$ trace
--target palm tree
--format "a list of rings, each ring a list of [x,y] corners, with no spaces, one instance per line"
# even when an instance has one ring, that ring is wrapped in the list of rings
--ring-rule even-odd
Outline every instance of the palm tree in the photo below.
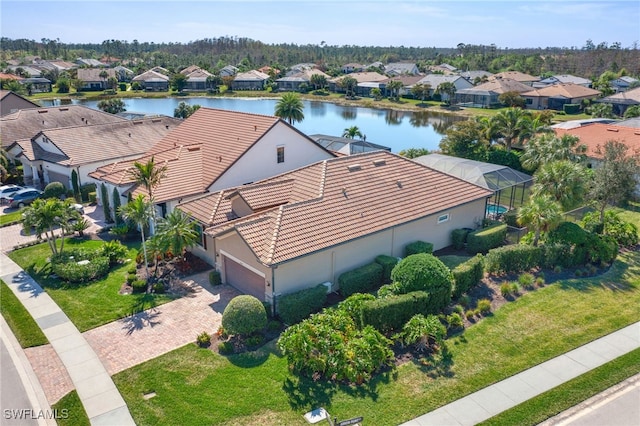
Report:
[[[400,91],[404,86],[402,82],[398,80],[392,80],[387,83],[386,88],[389,92],[389,97],[392,99],[399,100],[399,93]]]
[[[167,166],[164,165],[157,167],[153,156],[146,163],[134,162],[134,168],[129,171],[130,176],[133,178],[136,184],[144,186],[149,194],[149,200],[153,201],[153,191],[159,184],[161,179],[166,176]]]
[[[163,219],[159,221],[158,226],[157,235],[166,242],[166,247],[176,256],[182,256],[186,249],[195,245],[198,240],[199,235],[195,228],[195,224],[189,216],[178,210],[175,210]]]
[[[431,88],[429,84],[424,84],[420,83],[413,86],[412,85],[411,92],[415,98],[419,98],[420,99],[422,104],[424,104],[424,99],[428,96],[430,89]]]
[[[565,134],[559,138],[553,134],[541,134],[530,140],[525,146],[524,152],[520,158],[522,166],[529,170],[536,170],[540,165],[560,160],[567,160],[573,162],[581,162],[584,158],[586,151],[586,145],[579,145],[579,138],[573,135]]]
[[[106,89],[106,81],[109,75],[106,70],[102,70],[99,74],[100,77],[103,81],[105,87],[102,88]]]
[[[499,112],[491,118],[491,126],[494,130],[495,134],[499,135],[507,151],[510,151],[513,142],[521,142],[523,138],[527,136],[527,129],[529,128],[530,114],[529,112],[520,108],[508,108]]]
[[[283,94],[283,95],[276,105],[275,111],[275,115],[283,119],[288,121],[292,126],[294,122],[301,122],[304,118],[303,110],[304,106],[300,98],[296,93],[290,92]]]
[[[355,97],[355,90],[357,86],[358,82],[355,78],[349,76],[345,76],[338,81],[338,85],[345,90],[345,96],[347,99],[350,98]]]
[[[313,74],[310,78],[310,82],[313,86],[315,90],[321,89],[325,88],[327,84],[327,80],[325,76],[321,74]]]
[[[66,226],[70,217],[70,213],[67,205],[57,198],[52,198],[48,199],[37,199],[33,201],[30,206],[25,209],[23,215],[22,228],[28,235],[33,227],[37,235],[40,236],[44,234],[47,242],[53,254],[56,255],[62,252],[64,247],[64,236],[62,239],[62,244],[59,252],[57,246],[57,237],[54,231],[57,226]]]
[[[526,204],[522,205],[518,211],[517,219],[520,224],[528,227],[534,231],[534,236],[533,245],[537,247],[541,234],[548,232],[556,227],[562,220],[561,206],[547,194],[542,195],[532,196]]]
[[[357,126],[352,126],[348,128],[345,128],[342,137],[351,139],[355,139],[356,136],[360,138],[364,137],[363,136],[362,132],[360,130]]]
[[[142,246],[143,250],[145,265],[146,276],[149,277],[147,252],[145,242],[145,235],[144,228],[154,216],[153,207],[152,203],[145,199],[144,195],[140,194],[135,198],[133,199],[125,205],[120,207],[119,211],[120,215],[124,220],[134,222],[139,226],[141,233]]]
[[[450,106],[453,102],[456,91],[456,87],[453,83],[449,82],[446,82],[439,84],[436,90],[441,96],[445,93],[448,97],[447,102]]]
[[[583,201],[587,191],[589,178],[586,169],[583,165],[566,160],[561,160],[543,164],[538,170],[535,175],[535,183],[533,187],[533,194],[543,194],[551,196],[566,211],[578,205]]]

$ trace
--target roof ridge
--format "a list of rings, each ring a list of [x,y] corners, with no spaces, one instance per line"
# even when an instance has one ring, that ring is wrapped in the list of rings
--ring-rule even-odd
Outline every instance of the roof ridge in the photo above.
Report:
[[[283,214],[285,205],[281,205],[278,209],[278,213],[274,221],[273,230],[270,234],[272,235],[269,245],[266,258],[266,262],[272,262],[275,254],[275,248],[276,246]]]
[[[224,191],[220,191],[217,199],[215,203],[214,204],[213,208],[209,217],[209,223],[213,223],[213,220],[217,212],[223,198]]]

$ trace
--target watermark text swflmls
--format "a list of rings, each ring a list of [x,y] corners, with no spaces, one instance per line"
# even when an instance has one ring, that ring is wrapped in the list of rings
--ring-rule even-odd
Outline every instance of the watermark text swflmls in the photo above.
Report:
[[[34,420],[43,419],[67,419],[69,415],[68,409],[35,410],[33,409],[3,409],[3,415],[4,419],[25,420],[30,419]]]

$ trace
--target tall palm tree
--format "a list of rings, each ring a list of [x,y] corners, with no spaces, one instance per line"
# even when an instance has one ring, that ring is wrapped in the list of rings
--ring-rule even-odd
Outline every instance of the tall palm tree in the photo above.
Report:
[[[558,226],[562,219],[561,206],[547,194],[542,195],[532,196],[526,204],[522,205],[518,211],[517,219],[520,224],[528,227],[534,231],[534,236],[533,245],[537,247],[541,234],[548,232]]]
[[[581,204],[586,194],[589,180],[587,169],[583,165],[566,160],[561,160],[543,164],[538,170],[535,175],[535,183],[533,187],[533,194],[547,194],[560,204],[565,211],[569,210]]]
[[[147,201],[144,196],[145,195],[140,194],[135,198],[133,199],[125,205],[120,207],[119,212],[121,217],[125,220],[134,222],[139,226],[141,233],[142,246],[143,250],[145,265],[146,277],[149,277],[147,251],[145,241],[146,241],[144,229],[145,227],[153,217],[153,206],[151,202]]]
[[[296,93],[288,92],[283,94],[281,98],[277,103],[275,109],[275,115],[283,119],[288,121],[292,126],[294,122],[301,122],[304,118],[303,110],[304,106],[299,96]]]
[[[521,142],[523,138],[527,136],[527,129],[529,128],[530,116],[529,112],[520,108],[508,108],[501,111],[491,118],[491,124],[495,132],[499,136],[507,151],[510,151],[513,143],[516,142]]]
[[[579,143],[579,138],[573,135],[565,134],[558,138],[553,134],[545,134],[538,135],[530,140],[525,146],[524,152],[520,158],[522,166],[530,170],[536,170],[540,165],[560,160],[567,160],[573,162],[581,162],[584,158],[586,151],[586,146]]]
[[[352,126],[348,128],[345,128],[343,132],[342,137],[351,139],[355,139],[356,136],[360,138],[364,137],[363,136],[362,132],[360,130],[357,126]]]
[[[129,171],[130,176],[134,179],[135,183],[144,186],[149,195],[149,200],[153,200],[153,191],[158,185],[161,179],[165,177],[167,169],[167,165],[157,166],[154,157],[152,156],[146,163],[134,162],[134,168]]]
[[[438,85],[438,86],[436,90],[440,95],[446,94],[448,98],[447,101],[450,106],[453,102],[456,91],[456,87],[453,83],[449,82],[445,82]]]
[[[45,238],[53,254],[55,255],[62,252],[64,248],[64,236],[62,239],[60,250],[58,250],[57,243],[57,237],[55,233],[56,228],[61,228],[63,232],[69,229],[69,222],[73,214],[69,204],[62,201],[56,198],[34,200],[32,204],[24,210],[22,225],[24,231],[28,234],[33,227],[38,236],[45,235]]]
[[[396,101],[399,100],[399,96],[400,90],[404,87],[402,82],[398,80],[392,80],[387,83],[386,88],[389,92],[389,97],[396,100]]]

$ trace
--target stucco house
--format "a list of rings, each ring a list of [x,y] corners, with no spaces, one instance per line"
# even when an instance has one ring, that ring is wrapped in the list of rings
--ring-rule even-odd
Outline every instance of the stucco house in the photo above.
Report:
[[[372,86],[367,85],[361,85],[364,83],[381,83],[390,80],[387,76],[374,72],[355,72],[347,75],[334,78],[328,80],[328,86],[331,91],[340,93],[344,93],[346,91],[340,85],[341,81],[346,78],[352,78],[356,80],[359,87],[356,91],[358,95],[367,96]]]
[[[494,192],[385,151],[367,153],[325,160],[252,184],[223,190],[180,204],[178,208],[193,217],[204,229],[202,245],[196,249],[198,254],[217,267],[224,282],[258,298],[276,304],[278,296],[324,283],[332,290],[338,290],[337,279],[342,273],[372,261],[378,255],[403,256],[405,245],[417,240],[430,241],[436,250],[451,245],[450,234],[454,228],[471,227],[485,216],[486,201]]]
[[[629,90],[632,85],[638,84],[639,80],[633,77],[627,76],[623,76],[618,78],[611,81],[610,83],[611,85],[617,93],[622,92]]]
[[[88,175],[98,183],[105,183],[111,196],[114,186],[122,196],[130,192],[134,195],[147,193],[145,189],[136,187],[129,173],[135,161],[145,163],[153,158],[156,163],[167,166],[166,174],[154,192],[154,199],[160,217],[172,211],[179,202],[210,192],[230,187],[249,183],[285,172],[315,162],[335,156],[305,135],[278,117],[207,108],[202,107],[165,136],[144,154],[133,159],[106,164]]]
[[[428,96],[431,97],[436,93],[439,86],[444,83],[452,83],[456,89],[456,92],[465,89],[472,88],[473,84],[461,76],[452,74],[448,75],[440,74],[430,74],[420,79],[417,83],[422,84],[429,85],[430,87]],[[440,98],[444,101],[448,101],[449,97],[447,93],[442,93]]]
[[[132,79],[132,83],[135,82],[139,83],[145,91],[169,91],[170,78],[166,75],[159,72],[153,70],[149,70],[137,76]]]
[[[640,87],[633,89],[622,92],[596,100],[596,102],[603,103],[607,103],[612,105],[614,113],[620,116],[624,115],[626,109],[630,106],[636,105],[640,105]]]
[[[533,83],[538,81],[541,79],[538,77],[532,76],[528,74],[517,71],[506,71],[504,72],[496,73],[488,78],[489,80],[502,79],[507,79],[514,80],[532,87]]]
[[[305,84],[311,88],[311,77],[316,74],[323,75],[327,81],[332,77],[317,69],[313,68],[314,69],[307,69],[275,80],[279,91],[299,91],[302,85]]]
[[[127,120],[105,124],[93,124],[42,130],[32,138],[14,141],[7,149],[11,155],[23,164],[25,184],[43,188],[47,183],[60,182],[69,190],[72,186],[71,179],[72,171],[76,170],[80,184],[91,182],[87,175],[103,165],[119,160],[124,160],[141,155],[150,149],[166,134],[178,125],[179,120],[167,117],[158,117],[131,121]]]
[[[29,100],[18,94],[11,91],[5,90],[0,90],[0,116],[4,116],[15,112],[22,109],[35,108],[39,108],[39,105]]]
[[[228,65],[219,70],[219,75],[222,77],[230,77],[235,75],[239,70],[236,66]]]
[[[232,90],[264,90],[270,78],[268,74],[261,72],[257,70],[251,70],[249,71],[240,73],[236,74],[236,75],[232,84]]]
[[[213,74],[203,69],[198,68],[186,75],[186,83],[185,90],[190,91],[204,91],[208,89],[207,79],[214,76]]]
[[[560,83],[532,90],[521,94],[525,100],[526,108],[533,109],[542,109],[563,110],[564,105],[569,104],[580,104],[584,100],[590,100],[598,98],[602,92],[582,85],[570,83]]]
[[[86,68],[79,68],[77,71],[77,79],[82,82],[82,86],[79,90],[90,91],[98,91],[107,89],[107,80],[110,78],[114,78],[118,79],[118,75],[114,69]]]
[[[498,99],[501,94],[507,92],[516,92],[521,94],[532,90],[531,86],[509,79],[497,78],[470,88],[458,90],[455,95],[456,103],[461,106],[485,108],[498,107],[502,106]]]
[[[585,78],[567,74],[560,74],[558,75],[554,75],[533,83],[532,87],[537,88],[544,87],[552,85],[569,83],[578,85],[583,86],[588,88],[591,87],[592,81]]]
[[[419,74],[419,69],[415,63],[406,63],[400,62],[398,63],[390,63],[385,66],[385,72],[388,76],[407,75],[405,74],[411,75],[415,75]]]

